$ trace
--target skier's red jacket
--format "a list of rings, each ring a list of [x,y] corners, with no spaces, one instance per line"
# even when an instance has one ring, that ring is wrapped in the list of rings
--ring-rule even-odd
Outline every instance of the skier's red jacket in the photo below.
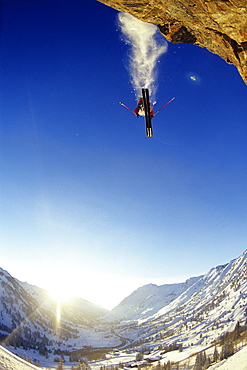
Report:
[[[137,117],[139,114],[139,110],[143,109],[143,98],[140,98],[138,102],[138,106],[135,108],[134,112],[136,115]],[[151,109],[150,101],[149,103],[150,113],[150,117],[153,118],[154,116],[154,112],[152,108]]]

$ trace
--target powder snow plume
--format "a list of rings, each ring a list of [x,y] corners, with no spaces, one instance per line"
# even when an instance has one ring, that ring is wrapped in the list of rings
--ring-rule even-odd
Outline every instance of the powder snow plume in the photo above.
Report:
[[[132,81],[131,81],[135,91],[137,100],[141,94],[141,88],[148,88],[153,100],[155,98],[156,88],[156,68],[159,57],[167,50],[167,42],[158,37],[159,34],[156,26],[139,20],[127,13],[119,13],[118,16],[119,24],[121,31],[124,36],[124,40],[131,48],[129,67]]]

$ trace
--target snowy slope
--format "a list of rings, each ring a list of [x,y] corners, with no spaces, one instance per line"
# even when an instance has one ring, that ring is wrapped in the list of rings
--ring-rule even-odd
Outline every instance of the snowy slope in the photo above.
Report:
[[[236,306],[240,309],[240,302],[245,303],[245,298],[247,294],[246,278],[247,250],[241,256],[225,265],[214,267],[209,272],[202,276],[190,278],[186,282],[177,284],[167,284],[160,286],[153,284],[149,284],[139,288],[126,298],[116,307],[112,311],[105,315],[101,321],[111,323],[124,323],[128,322],[132,324],[153,320],[163,315],[176,314],[177,310],[182,310],[183,305],[187,305],[187,312],[194,308],[204,310],[207,305],[207,310],[217,306],[223,299],[227,306],[238,304]]]
[[[247,347],[244,347],[244,348],[226,360],[209,367],[208,369],[211,370],[247,370]]]
[[[242,326],[247,317],[247,250],[241,256],[225,265],[214,267],[205,275],[189,279],[183,283],[158,286],[153,284],[146,285],[138,289],[125,299],[111,312],[101,317],[101,309],[82,299],[76,299],[70,304],[63,304],[61,312],[61,319],[58,324],[56,315],[57,307],[55,303],[49,299],[46,292],[36,287],[23,283],[12,277],[5,271],[0,269],[0,334],[2,340],[7,335],[7,344],[29,348],[35,345],[35,350],[44,353],[49,350],[53,353],[55,349],[75,351],[81,348],[91,346],[95,348],[123,346],[122,348],[142,346],[147,347],[152,351],[156,351],[159,347],[163,348],[178,342],[184,347],[197,346],[208,346],[214,340],[227,331],[233,331],[238,320]]]
[[[81,346],[86,345],[95,345],[101,337],[102,346],[112,345],[112,338],[109,338],[109,334],[95,329],[97,325],[97,318],[108,311],[80,298],[75,298],[69,303],[62,304],[60,308],[60,322],[57,321],[57,303],[51,300],[46,291],[26,283],[22,283],[10,275],[7,271],[0,269],[0,339],[6,339],[8,344],[18,347],[23,346],[28,348],[32,345],[38,347],[41,351],[45,352],[47,346],[52,345],[56,346],[61,340],[68,343],[71,341],[76,342]],[[114,337],[114,344],[120,342],[119,339]]]
[[[67,304],[67,307],[71,306],[72,307],[80,310],[81,314],[83,314],[85,319],[85,317],[87,317],[93,319],[100,317],[108,312],[109,311],[104,308],[96,305],[88,301],[78,297],[73,297],[75,298],[70,299],[69,304]],[[15,279],[31,297],[35,299],[40,305],[44,305],[44,300],[45,298],[46,302],[50,301],[52,301],[47,292],[47,291],[44,290],[36,286],[28,284],[27,282],[21,282],[16,279]]]
[[[189,279],[185,282],[176,284],[167,284],[159,286],[152,284],[148,284],[143,286],[139,288],[126,298],[116,307],[110,312],[104,316],[104,321],[110,322],[114,321],[133,320],[138,320],[150,317],[156,313],[161,309],[166,306],[173,301],[178,297],[191,286],[202,277],[195,277]]]
[[[25,361],[11,352],[1,346],[0,347],[0,370],[36,370],[41,368],[37,367]],[[238,352],[226,360],[224,360],[213,365],[208,368],[210,370],[247,370],[247,345]],[[112,365],[114,366],[118,366],[119,362],[124,363],[133,362],[135,358],[135,354],[124,354],[123,352],[118,354],[115,358],[111,357],[106,359],[107,360],[90,363],[91,369],[95,370],[99,370],[103,365],[108,366]],[[170,360],[177,362],[184,358],[188,358],[189,356],[182,353],[179,352],[175,353],[171,353]],[[67,364],[65,368],[71,368],[71,364]],[[57,367],[54,363],[51,368]]]
[[[36,369],[36,370],[40,369],[40,368],[28,363],[22,359],[10,352],[6,349],[1,346],[0,347],[0,370],[27,370]]]
[[[124,316],[124,320],[115,322],[116,326],[115,332],[133,343],[140,341],[154,347],[155,345],[170,344],[176,341],[180,341],[185,345],[194,344],[209,343],[220,336],[224,332],[233,330],[238,320],[242,325],[245,321],[247,316],[247,252],[244,252],[240,257],[223,266],[219,266],[211,269],[207,274],[195,280],[195,282],[169,303],[152,315],[145,317],[141,317],[133,322],[133,311]],[[143,311],[149,308],[147,306],[143,306]]]

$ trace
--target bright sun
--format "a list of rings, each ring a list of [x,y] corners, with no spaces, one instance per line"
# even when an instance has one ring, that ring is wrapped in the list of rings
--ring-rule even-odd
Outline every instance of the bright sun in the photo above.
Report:
[[[60,325],[61,315],[61,308],[63,303],[67,302],[72,298],[72,294],[70,294],[68,290],[67,292],[64,288],[64,286],[58,285],[55,287],[54,287],[48,291],[49,296],[52,300],[56,302],[56,319],[58,327]]]
[[[49,278],[49,283],[47,284],[48,288],[47,290],[50,298],[55,301],[60,302],[66,302],[73,297],[74,293],[71,288],[73,286],[69,280],[69,276],[71,276],[71,271],[67,268],[69,267],[64,265],[58,264],[60,265],[54,265],[52,271],[53,272],[52,277]],[[61,275],[61,271],[63,272]]]
[[[64,263],[58,263],[51,265],[46,274],[46,289],[51,299],[59,304],[69,302],[70,299],[74,297],[79,297],[88,301],[94,304],[99,305],[105,308],[110,309],[119,304],[121,300],[127,296],[139,286],[143,285],[143,281],[134,281],[126,277],[119,277],[114,274],[102,273],[92,268],[83,268],[83,269]]]
[[[64,290],[65,289],[58,286],[49,290],[48,293],[51,299],[58,302],[68,302],[72,297],[72,293],[71,295],[68,291],[64,291]]]

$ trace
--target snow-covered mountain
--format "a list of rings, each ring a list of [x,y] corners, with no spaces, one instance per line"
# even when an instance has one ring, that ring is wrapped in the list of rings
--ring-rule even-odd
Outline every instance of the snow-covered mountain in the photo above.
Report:
[[[50,299],[46,291],[35,286],[23,283],[12,277],[7,271],[0,269],[0,339],[16,347],[22,346],[28,348],[31,346],[38,348],[40,351],[45,353],[47,347],[60,342],[68,342],[73,340],[79,342],[84,340],[85,344],[88,336],[92,338],[98,338],[98,330],[96,335],[94,327],[97,326],[97,319],[108,311],[81,298],[75,298],[68,303],[64,303],[59,306],[56,302]],[[101,333],[103,339],[105,333]]]
[[[108,310],[100,306],[94,304],[82,298],[76,297],[70,298],[69,304],[65,305],[67,308],[70,307],[78,310],[83,318],[83,323],[86,320],[91,321],[92,319],[96,319],[100,317],[108,312]],[[22,282],[15,279],[28,294],[37,301],[40,305],[44,305],[44,298],[46,302],[52,300],[46,291],[36,286],[29,284],[26,282]]]
[[[40,368],[25,361],[19,357],[2,347],[0,347],[0,369],[17,370],[36,370],[40,369]]]
[[[152,284],[148,284],[141,287],[136,290],[129,296],[124,299],[120,304],[107,314],[105,315],[104,320],[110,322],[116,321],[133,320],[140,320],[151,316],[158,312],[158,311],[172,302],[190,287],[198,281],[202,277],[194,277],[189,279],[185,282],[176,284],[167,284],[159,286]]]
[[[171,286],[155,287],[157,286],[146,286],[137,290],[127,298],[114,310],[106,315],[104,319],[108,319],[112,323],[114,318],[116,326],[115,331],[120,335],[133,343],[140,342],[145,343],[168,344],[179,341],[186,345],[192,344],[210,343],[217,338],[224,332],[233,330],[237,322],[244,324],[247,318],[247,250],[241,256],[225,265],[213,268],[206,274],[200,277],[191,279],[182,285],[178,284]],[[160,289],[160,293],[165,291],[172,292],[172,297],[166,297],[155,294]],[[142,292],[147,290],[149,296],[144,300]],[[160,309],[160,301],[167,302]],[[139,311],[140,315],[136,315],[134,311]],[[140,296],[140,301],[136,300],[137,296]],[[123,308],[126,307],[126,315]]]
[[[37,370],[41,368],[36,366],[31,364],[2,347],[0,345],[0,369],[17,370]],[[238,352],[226,360],[224,360],[213,365],[208,368],[210,370],[231,370],[235,369],[240,370],[246,370],[247,368],[246,360],[247,356],[247,347],[244,347]],[[92,370],[96,370],[100,368],[94,365],[96,364],[91,363],[90,366]],[[118,365],[118,360],[114,363],[112,359],[113,365],[111,366]],[[186,368],[188,369],[192,369],[194,365]]]
[[[83,348],[122,347],[122,348],[143,346],[147,347],[152,351],[172,345],[178,342],[184,346],[197,345],[209,345],[221,335],[227,331],[232,331],[238,322],[242,325],[246,323],[247,313],[247,250],[241,256],[225,265],[212,268],[208,273],[202,276],[190,278],[186,282],[178,284],[169,284],[160,286],[149,284],[139,288],[126,298],[115,308],[110,313],[82,299],[75,299],[69,304],[62,304],[60,321],[57,320],[57,304],[50,299],[45,291],[37,287],[23,283],[14,278],[7,272],[0,268],[0,338],[10,345],[27,348],[34,348],[41,353],[57,350],[72,352]]]

